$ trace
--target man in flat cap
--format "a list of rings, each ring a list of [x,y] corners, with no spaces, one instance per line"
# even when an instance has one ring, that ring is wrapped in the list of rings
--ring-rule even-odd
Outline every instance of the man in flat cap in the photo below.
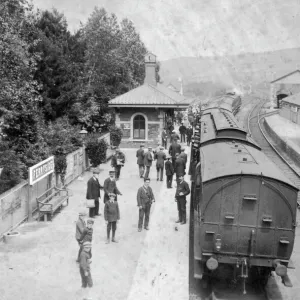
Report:
[[[115,150],[115,154],[112,156],[111,161],[111,167],[115,169],[115,176],[116,180],[119,180],[121,169],[124,166],[125,162],[125,156],[123,152],[121,152],[119,148],[116,148]]]
[[[93,227],[94,221],[95,220],[89,219],[87,220],[87,224],[82,233],[80,238],[81,248],[80,246],[79,256],[80,258],[80,254],[83,249],[83,244],[88,241],[88,242],[92,242],[93,231]]]
[[[149,177],[150,169],[152,165],[152,161],[154,160],[154,155],[152,151],[152,147],[148,147],[148,152],[145,153],[144,160],[144,164],[146,168],[145,178],[148,178]]]
[[[157,177],[157,181],[163,181],[163,174],[164,166],[164,162],[166,159],[166,155],[164,151],[163,152],[164,148],[163,146],[160,146],[160,150],[156,153],[155,154],[156,163]]]
[[[87,190],[86,199],[93,199],[95,202],[95,207],[93,208],[89,208],[89,216],[90,218],[94,218],[95,216],[99,216],[99,203],[100,193],[100,189],[104,189],[103,188],[100,184],[98,178],[97,178],[100,172],[100,170],[96,168],[96,169],[93,170],[93,177],[90,178],[87,183]]]
[[[137,159],[137,163],[139,167],[139,174],[140,178],[143,178],[144,176],[145,167],[144,162],[144,146],[142,143],[140,146],[140,149],[137,150],[136,155]]]
[[[87,287],[91,288],[93,285],[93,283],[92,278],[90,270],[91,256],[91,250],[92,246],[91,242],[86,241],[86,242],[83,243],[83,249],[80,255],[79,262],[79,267],[81,278],[82,284],[82,288],[86,288]]]
[[[104,182],[104,205],[109,199],[109,194],[112,193],[119,195],[122,195],[117,186],[115,178],[115,172],[116,171],[113,170],[109,171],[109,176]],[[117,202],[117,197],[116,200]]]
[[[86,215],[86,214],[85,210],[83,210],[79,212],[79,216],[77,221],[76,224],[76,232],[75,237],[77,241],[79,246],[79,250],[76,262],[79,262],[79,259],[82,248],[82,241],[81,239],[82,235],[86,228],[86,224],[84,219]]]
[[[179,217],[176,223],[181,223],[181,225],[186,224],[186,196],[190,193],[190,189],[188,183],[184,181],[184,176],[183,174],[179,174],[179,179],[177,185],[175,197],[175,201],[177,202],[178,214]]]
[[[173,178],[174,170],[172,163],[170,160],[171,160],[171,156],[169,155],[165,158],[167,158],[167,161],[165,163],[165,168],[167,180],[167,188],[172,188],[172,182]]]

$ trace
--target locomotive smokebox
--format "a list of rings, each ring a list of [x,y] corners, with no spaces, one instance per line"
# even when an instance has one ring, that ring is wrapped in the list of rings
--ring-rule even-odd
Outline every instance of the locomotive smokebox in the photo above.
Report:
[[[218,261],[215,258],[211,257],[207,260],[206,264],[207,268],[212,271],[216,269],[217,269],[218,265]]]

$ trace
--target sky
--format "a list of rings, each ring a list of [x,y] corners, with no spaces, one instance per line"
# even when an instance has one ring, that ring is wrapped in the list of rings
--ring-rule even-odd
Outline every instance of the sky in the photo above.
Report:
[[[115,13],[120,20],[125,17],[131,19],[149,51],[157,55],[159,61],[182,57],[190,57],[221,55],[230,55],[248,52],[262,52],[290,48],[300,47],[300,0],[180,0],[54,0],[32,0],[35,6],[41,9],[47,9],[56,8],[66,16],[71,33],[80,26],[80,21],[86,23],[95,6],[103,7],[110,13]]]

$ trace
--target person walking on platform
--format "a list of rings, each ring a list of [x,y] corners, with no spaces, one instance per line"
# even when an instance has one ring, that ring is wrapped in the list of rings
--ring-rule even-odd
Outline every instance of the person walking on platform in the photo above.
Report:
[[[187,138],[187,146],[190,146],[191,139],[193,134],[193,130],[191,125],[188,126],[190,127],[188,127],[186,132]]]
[[[176,192],[175,196],[175,200],[177,203],[178,213],[179,217],[176,223],[186,224],[186,196],[190,193],[190,189],[188,184],[185,180],[184,182],[184,176],[185,175],[181,174],[179,176],[179,181],[177,184]]]
[[[144,178],[144,185],[138,189],[137,196],[137,204],[139,208],[139,212],[138,231],[142,231],[143,224],[144,222],[144,229],[149,230],[149,226],[148,228],[149,222],[150,212],[152,203],[155,202],[155,198],[151,187],[149,186],[150,182],[150,178]]]
[[[180,154],[176,153],[175,170],[174,168],[176,175],[176,180],[178,184],[179,180],[179,176],[182,174],[185,175],[185,164],[184,160],[180,157]]]
[[[172,143],[179,140],[180,139],[179,135],[174,131],[176,130],[173,130],[171,135],[170,142]]]
[[[125,162],[125,156],[123,152],[121,152],[119,148],[117,148],[115,149],[115,153],[112,157],[111,160],[111,167],[115,169],[115,174],[116,180],[119,180],[121,169],[124,166]]]
[[[140,149],[137,150],[136,155],[137,159],[137,163],[139,167],[139,174],[140,178],[143,178],[144,176],[145,167],[144,162],[144,146],[142,143],[140,146]]]
[[[161,136],[162,138],[162,145],[166,150],[167,148],[167,141],[168,135],[166,129],[167,128],[164,128]]]
[[[177,140],[176,140],[170,145],[169,150],[169,154],[171,155],[172,159],[173,168],[175,169],[175,163],[176,157],[176,153],[180,154],[181,152],[181,145],[177,143]]]
[[[157,177],[157,181],[163,181],[163,174],[164,166],[164,162],[166,159],[166,155],[164,151],[163,152],[164,148],[165,147],[161,146],[159,151],[156,153],[155,154],[156,163]]]
[[[180,128],[179,126],[179,130],[181,137],[181,142],[185,142],[185,137],[187,128],[186,127],[182,122]]]
[[[187,154],[183,151],[185,151],[185,148],[183,147],[181,147],[181,154],[178,156],[183,159],[185,164],[185,168],[186,170],[187,158]]]
[[[111,170],[110,172],[109,170],[109,176],[104,182],[104,205],[108,200],[109,202],[109,194],[112,193],[119,195],[123,195],[122,194],[117,187],[117,186],[115,178],[115,171]],[[117,196],[115,200],[117,201]]]
[[[173,178],[174,170],[173,166],[170,160],[171,158],[171,156],[169,155],[165,158],[167,158],[167,161],[165,163],[165,167],[167,182],[167,188],[172,188],[172,182]]]
[[[118,203],[115,199],[116,195],[114,193],[110,193],[109,198],[109,202],[108,200],[105,204],[104,213],[104,217],[107,224],[107,237],[106,244],[110,243],[110,232],[112,228],[112,242],[118,243],[118,242],[115,238],[115,234],[117,227],[117,223],[120,219],[120,213]]]
[[[100,189],[104,189],[103,188],[100,184],[98,179],[97,176],[100,172],[100,170],[98,169],[94,169],[93,172],[93,177],[90,178],[87,183],[87,190],[86,199],[93,199],[95,202],[95,207],[93,208],[89,208],[89,216],[90,218],[94,218],[94,216],[98,216],[102,214],[99,214],[99,198],[101,198],[100,195]]]
[[[86,224],[84,220],[85,215],[86,217],[86,213],[85,211],[81,211],[80,213],[79,211],[79,217],[76,223],[76,232],[75,237],[77,241],[79,246],[79,250],[76,262],[79,262],[80,254],[82,250],[82,241],[81,239],[82,235],[86,228]]]
[[[152,161],[154,160],[154,155],[152,151],[152,147],[148,147],[148,152],[145,153],[144,160],[144,164],[146,168],[146,172],[144,176],[146,178],[148,178],[149,177],[150,169],[152,165]]]
[[[87,287],[91,288],[93,286],[93,282],[90,269],[91,259],[92,255],[91,254],[91,250],[92,246],[91,242],[86,241],[86,242],[83,243],[83,249],[80,255],[79,262],[79,266],[82,284],[82,288],[86,288]]]

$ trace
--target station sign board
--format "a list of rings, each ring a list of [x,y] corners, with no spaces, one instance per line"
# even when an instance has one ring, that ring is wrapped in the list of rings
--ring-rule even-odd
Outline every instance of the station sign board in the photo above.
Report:
[[[54,172],[54,156],[51,156],[45,160],[29,168],[29,185],[33,185],[34,184],[48,175]]]

